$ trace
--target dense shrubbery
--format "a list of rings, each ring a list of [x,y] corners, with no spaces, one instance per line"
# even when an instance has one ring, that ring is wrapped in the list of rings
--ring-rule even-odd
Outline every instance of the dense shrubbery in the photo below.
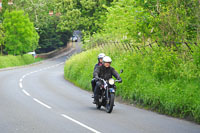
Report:
[[[112,46],[108,46],[103,50],[98,48],[89,50],[78,55],[73,56],[70,60],[66,62],[65,69],[65,78],[73,82],[77,85],[85,89],[90,90],[91,88],[90,82],[92,77],[93,68],[97,60],[96,56],[101,52],[104,52],[108,55],[112,57],[113,61],[112,66],[119,72],[120,69],[124,69],[124,73],[122,75],[123,83],[118,85],[117,94],[121,96],[122,98],[130,101],[134,103],[140,104],[162,113],[183,118],[189,118],[195,120],[196,122],[200,122],[200,86],[199,82],[200,74],[200,68],[199,70],[200,63],[199,59],[200,55],[199,48],[195,46],[193,53],[185,52],[185,55],[183,57],[183,52],[175,51],[167,48],[161,47],[153,47],[154,50],[150,49],[151,48],[138,52],[126,52]]]
[[[0,56],[0,68],[5,68],[9,67],[20,66],[29,64],[42,60],[39,58],[38,57],[35,61],[32,55],[28,55],[18,56],[9,55],[7,56]]]

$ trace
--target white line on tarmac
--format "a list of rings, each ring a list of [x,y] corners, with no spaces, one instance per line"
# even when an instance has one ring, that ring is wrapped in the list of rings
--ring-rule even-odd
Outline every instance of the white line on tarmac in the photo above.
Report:
[[[23,90],[24,94],[28,95],[26,96],[30,96],[30,95],[27,91],[23,89],[22,92]]]
[[[42,102],[35,98],[33,98],[33,100],[45,107],[49,109],[50,109],[52,108],[48,105]]]
[[[91,131],[95,133],[102,133],[98,131],[80,122],[64,114],[61,114],[61,116],[69,120],[70,120],[75,123]]]
[[[45,68],[30,72],[22,76],[22,78],[20,78],[19,87],[22,88],[23,88],[23,86],[22,82],[24,78],[34,73],[35,73],[45,70],[55,67],[56,67],[64,63],[65,62],[61,62],[61,63],[51,66]],[[33,100],[45,107],[49,109],[50,109],[53,108],[48,105],[35,98],[33,98]],[[31,96],[26,90],[22,89],[23,93],[28,96]]]
[[[20,88],[23,88],[21,81],[19,84]]]

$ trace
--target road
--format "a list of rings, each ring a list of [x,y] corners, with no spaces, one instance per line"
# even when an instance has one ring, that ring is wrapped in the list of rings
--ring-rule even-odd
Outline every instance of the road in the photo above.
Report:
[[[95,107],[92,103],[91,95],[92,94],[75,86],[71,83],[65,80],[63,71],[64,67],[64,63],[69,57],[71,55],[44,61],[42,64],[6,71],[0,71],[0,132],[3,133],[81,133],[99,132],[106,133],[200,133],[200,126],[191,122],[169,117],[131,106],[122,104],[116,102],[113,112],[110,114],[106,113],[104,109],[98,110]]]

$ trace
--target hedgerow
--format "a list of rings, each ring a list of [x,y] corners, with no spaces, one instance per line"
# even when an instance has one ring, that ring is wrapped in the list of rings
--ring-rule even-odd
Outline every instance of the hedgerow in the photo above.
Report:
[[[121,76],[123,80],[123,84],[117,84],[117,88],[116,95],[121,96],[125,100],[131,101],[133,103],[148,107],[148,108],[165,114],[182,118],[188,118],[197,122],[200,123],[200,82],[199,84],[200,76],[200,55],[199,48],[197,47],[192,48],[193,52],[188,52],[184,54],[180,51],[176,51],[172,48],[162,47],[148,48],[148,49],[136,52],[124,51],[121,49],[117,48],[112,45],[109,45],[104,48],[106,49],[97,48],[91,49],[74,56],[66,62],[64,70],[65,78],[71,81],[82,88],[87,90],[91,90],[91,82],[94,66],[97,62],[97,56],[100,52],[104,52],[105,54],[110,56],[113,60],[112,66],[119,72],[121,68],[125,71]]]

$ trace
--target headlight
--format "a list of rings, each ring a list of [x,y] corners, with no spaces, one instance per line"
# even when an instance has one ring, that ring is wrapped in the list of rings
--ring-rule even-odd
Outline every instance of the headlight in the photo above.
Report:
[[[115,82],[114,79],[110,78],[112,79],[109,79],[109,83],[110,85],[114,85]]]

